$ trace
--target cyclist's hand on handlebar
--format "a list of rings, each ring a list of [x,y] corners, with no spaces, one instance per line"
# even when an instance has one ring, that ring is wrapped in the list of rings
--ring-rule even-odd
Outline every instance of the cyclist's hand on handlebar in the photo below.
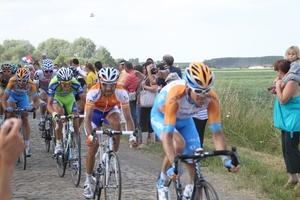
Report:
[[[179,170],[177,176],[174,172],[175,168],[173,167],[172,167],[168,169],[167,173],[168,177],[172,180],[176,180],[180,177],[179,176],[183,174],[183,170],[181,167]]]
[[[88,147],[93,147],[94,141],[94,139],[92,135],[89,135],[89,137],[87,137],[86,144]],[[95,137],[95,139],[96,139],[96,138]]]
[[[241,166],[239,165],[235,166],[232,164],[232,160],[227,159],[223,161],[224,166],[231,172],[235,173],[236,172],[240,169]]]
[[[5,110],[8,112],[13,112],[13,108],[9,106],[9,108],[8,106]]]
[[[26,111],[34,111],[36,109],[32,106],[28,106],[26,109]]]

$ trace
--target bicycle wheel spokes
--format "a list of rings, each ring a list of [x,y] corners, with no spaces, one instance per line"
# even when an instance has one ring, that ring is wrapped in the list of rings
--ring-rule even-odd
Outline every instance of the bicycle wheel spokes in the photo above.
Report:
[[[72,133],[72,147],[75,147],[73,148],[72,149],[72,159],[70,160],[71,174],[73,182],[76,187],[78,186],[80,182],[81,172],[81,147],[80,136],[76,136],[76,134],[74,133]]]
[[[120,200],[121,198],[121,173],[119,160],[115,152],[110,152],[108,159],[106,162],[108,162],[108,166],[106,170],[105,168],[105,177],[104,175],[105,180],[105,184],[104,188],[105,198],[107,200],[116,200],[116,199]]]
[[[20,155],[17,161],[16,166],[17,169],[24,170],[26,169],[26,151],[24,150]]]
[[[44,130],[45,132],[45,143],[46,151],[49,152],[50,150],[50,146],[51,136],[49,130]]]
[[[215,190],[210,183],[206,182],[207,181],[202,181],[198,187],[195,187],[195,191],[193,192],[194,196],[194,198],[192,199],[199,200],[219,200],[218,196]]]

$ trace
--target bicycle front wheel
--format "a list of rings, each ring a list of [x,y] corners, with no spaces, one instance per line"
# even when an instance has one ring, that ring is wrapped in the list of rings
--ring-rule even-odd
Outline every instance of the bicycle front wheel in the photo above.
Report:
[[[26,149],[24,149],[24,150],[20,155],[17,161],[17,163],[16,167],[20,169],[25,170],[26,168]],[[23,128],[21,125],[20,132],[20,133],[23,138],[24,141],[24,135]]]
[[[106,165],[106,167],[104,177],[104,191],[105,199],[107,200],[111,199],[112,200],[121,200],[121,172],[119,160],[117,154],[114,152],[110,152],[107,159],[108,165]]]
[[[71,174],[73,182],[77,188],[80,182],[81,172],[81,144],[80,135],[78,136],[74,133],[71,134],[72,140],[72,159],[70,160]]]
[[[199,200],[219,200],[219,198],[215,190],[211,184],[205,181],[201,181],[200,183],[194,185],[194,189],[193,191],[192,198],[190,199]]]

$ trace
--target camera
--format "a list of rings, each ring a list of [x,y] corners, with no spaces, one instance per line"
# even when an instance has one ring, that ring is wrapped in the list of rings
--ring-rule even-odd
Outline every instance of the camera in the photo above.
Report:
[[[156,64],[152,64],[152,69],[156,69]]]

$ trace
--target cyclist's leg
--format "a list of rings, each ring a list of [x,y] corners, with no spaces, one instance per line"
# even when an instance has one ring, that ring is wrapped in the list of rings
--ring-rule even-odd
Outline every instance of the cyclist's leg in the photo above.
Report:
[[[46,111],[46,104],[48,96],[46,92],[47,91],[42,90],[44,89],[39,88],[40,105],[40,115],[41,113],[40,125],[39,129],[40,131],[44,130],[45,119]]]
[[[23,130],[24,131],[24,135],[26,148],[26,154],[27,156],[31,156],[30,143],[30,128],[28,118],[28,113],[26,112],[22,112],[21,114]],[[15,96],[17,107],[25,109],[30,107],[29,102],[29,98],[27,94],[22,94],[24,95],[15,95]]]
[[[78,110],[77,105],[75,99],[72,100],[74,101],[67,102],[69,103],[64,105],[64,106],[68,115],[69,114],[71,113],[75,115],[78,115]],[[77,136],[79,135],[79,118],[75,118],[73,121],[74,130]]]
[[[107,117],[106,118],[108,121],[112,129],[113,130],[120,131],[121,129],[121,122],[120,124],[121,119],[120,112],[117,106],[114,106],[108,113]],[[117,152],[118,152],[119,145],[120,143],[121,135],[115,135],[114,138],[115,138],[114,151]]]
[[[56,123],[59,123],[58,129],[56,130],[55,131],[56,141],[55,154],[60,153],[62,153],[61,145],[62,143],[61,132],[62,134],[62,120],[56,120],[56,122],[54,122],[54,127],[56,127]],[[57,98],[55,98],[53,102],[53,107],[54,111],[60,115],[60,116],[64,115],[64,108],[62,107],[63,105],[59,99]]]
[[[12,93],[11,93],[7,101],[7,106],[9,107],[13,107],[11,108],[16,109],[16,102],[15,104],[16,100],[14,97],[15,95]],[[6,113],[6,117],[7,119],[13,117],[14,115],[14,113]]]

